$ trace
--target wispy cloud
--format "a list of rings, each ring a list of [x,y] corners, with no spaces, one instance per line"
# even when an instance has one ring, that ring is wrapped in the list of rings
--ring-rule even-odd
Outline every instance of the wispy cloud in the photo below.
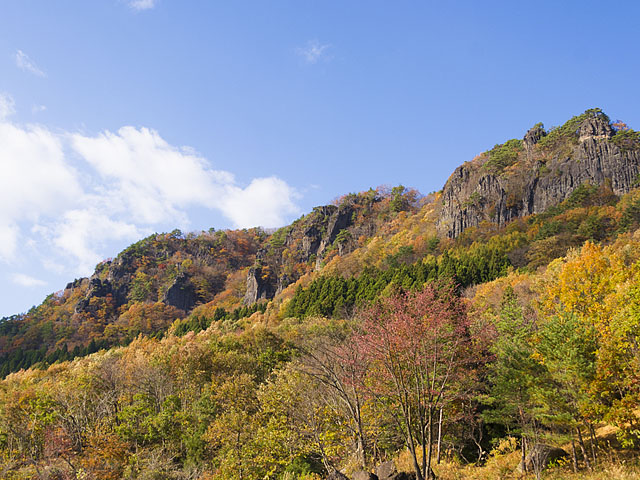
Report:
[[[46,285],[46,282],[28,275],[24,274],[18,274],[20,273],[12,275],[11,279],[14,284],[25,287],[33,287],[42,286]]]
[[[310,40],[305,47],[301,47],[296,49],[297,54],[308,64],[314,64],[322,60],[329,60],[332,58],[328,55],[328,51],[332,45],[328,44],[322,44],[317,40]]]
[[[0,93],[0,121],[6,118],[15,113],[15,103],[12,97],[5,93]]]
[[[142,10],[146,10],[154,8],[156,4],[156,0],[129,0],[128,3],[129,7],[135,10],[142,11]]]
[[[37,114],[37,113],[46,111],[47,109],[46,105],[42,105],[33,105],[31,110],[33,114]]]
[[[21,69],[28,72],[41,77],[46,77],[46,75],[28,55],[21,50],[17,50],[15,57],[15,61],[17,66]]]

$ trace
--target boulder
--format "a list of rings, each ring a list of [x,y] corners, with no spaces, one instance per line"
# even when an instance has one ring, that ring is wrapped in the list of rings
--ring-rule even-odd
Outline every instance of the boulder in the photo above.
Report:
[[[367,471],[356,471],[352,476],[352,480],[379,480],[377,475]]]
[[[393,460],[389,460],[380,464],[376,469],[376,474],[379,480],[390,480],[397,473],[397,468]]]
[[[568,456],[567,452],[560,448],[543,444],[537,444],[531,448],[526,456],[525,461],[526,467],[529,472],[537,470],[539,468],[541,470],[546,468],[553,462]],[[522,464],[521,462],[517,469],[522,473]]]

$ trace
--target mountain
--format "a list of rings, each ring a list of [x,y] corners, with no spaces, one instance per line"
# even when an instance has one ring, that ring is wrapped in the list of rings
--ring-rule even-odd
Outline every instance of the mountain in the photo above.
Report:
[[[464,286],[486,281],[506,272],[507,265],[537,268],[587,239],[603,240],[618,232],[621,219],[604,211],[595,216],[573,211],[584,218],[572,218],[573,232],[551,219],[543,219],[542,232],[513,245],[473,253],[475,261],[460,249],[479,231],[496,232],[514,220],[556,209],[615,206],[620,197],[636,187],[640,170],[640,136],[623,125],[615,127],[600,109],[592,109],[547,132],[540,123],[525,133],[523,140],[513,139],[495,147],[457,168],[440,192],[424,197],[417,192],[403,187],[370,189],[366,192],[345,195],[330,205],[319,207],[287,226],[270,233],[260,229],[201,232],[184,235],[177,230],[168,234],[154,234],[126,248],[116,258],[100,263],[90,278],[77,279],[27,313],[2,320],[0,324],[0,374],[4,374],[43,361],[47,363],[89,353],[103,347],[128,343],[139,334],[160,335],[174,322],[197,310],[239,317],[267,308],[263,303],[275,299],[274,306],[292,295],[292,287],[307,284],[319,275],[338,274],[356,279],[368,266],[379,270],[367,272],[378,287],[362,297],[372,298],[391,281],[398,263],[411,264],[428,254],[436,257],[434,269],[456,277]],[[480,271],[491,257],[495,267],[491,273]],[[331,313],[336,305],[327,301],[322,313]],[[356,303],[355,298],[340,300],[350,308]],[[459,262],[457,267],[446,264],[453,258]],[[629,223],[632,207],[623,221]],[[298,307],[288,311],[302,313]],[[530,225],[539,222],[530,217]]]
[[[193,479],[272,479],[369,478],[375,465],[381,478],[415,478],[431,471],[418,460],[428,454],[438,478],[507,478],[520,466],[540,474],[544,456],[557,455],[558,478],[577,478],[588,469],[596,479],[615,471],[633,478],[640,441],[636,411],[640,411],[640,288],[640,134],[593,108],[548,131],[539,123],[519,138],[498,145],[456,169],[441,191],[425,195],[401,186],[347,194],[275,231],[255,229],[153,234],[98,265],[91,277],[74,280],[29,311],[0,321],[0,478]]]

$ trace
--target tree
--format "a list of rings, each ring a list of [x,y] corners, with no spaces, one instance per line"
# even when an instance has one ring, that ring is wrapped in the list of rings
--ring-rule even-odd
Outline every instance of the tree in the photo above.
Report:
[[[536,326],[530,319],[526,318],[513,290],[509,285],[505,290],[499,312],[495,321],[496,338],[490,348],[494,358],[489,368],[489,379],[491,383],[491,390],[485,400],[490,408],[482,415],[487,421],[504,425],[509,431],[519,434],[521,438],[522,469],[526,469],[527,439],[536,441],[537,426],[534,411],[536,406],[535,391],[540,379],[546,374],[545,369],[534,357],[533,338]]]
[[[304,332],[300,346],[303,353],[300,364],[300,370],[313,379],[316,384],[316,390],[322,391],[323,404],[337,416],[343,418],[342,422],[352,435],[358,460],[362,469],[366,468],[369,454],[369,447],[362,413],[365,400],[359,380],[366,369],[366,364],[360,356],[359,349],[354,349],[347,340],[349,332],[348,325],[336,322],[331,322],[325,325],[311,325],[312,332]]]
[[[548,372],[548,381],[541,385],[542,414],[544,420],[571,433],[572,452],[574,461],[574,469],[577,470],[577,460],[573,435],[576,433],[585,463],[589,469],[591,465],[580,429],[583,424],[591,431],[591,426],[587,415],[593,407],[588,389],[596,374],[596,352],[598,348],[595,329],[569,313],[550,318],[541,328],[536,339],[536,356]]]
[[[353,337],[354,344],[360,353],[360,361],[364,361],[368,366],[365,382],[371,393],[384,402],[393,414],[411,455],[418,480],[433,478],[431,463],[434,439],[435,417],[441,406],[464,398],[474,374],[473,367],[478,361],[476,350],[470,334],[470,327],[464,303],[455,293],[453,285],[441,285],[427,284],[421,291],[397,294],[383,299],[359,312],[360,327]],[[417,461],[421,449],[421,464]]]

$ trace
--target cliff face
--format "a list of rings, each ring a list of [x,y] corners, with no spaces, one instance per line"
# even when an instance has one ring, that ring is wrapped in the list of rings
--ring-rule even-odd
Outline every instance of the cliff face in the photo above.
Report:
[[[273,234],[271,240],[257,252],[255,265],[248,270],[244,303],[249,305],[258,301],[272,298],[308,271],[321,269],[327,254],[343,255],[351,251],[354,246],[353,239],[361,235],[372,236],[378,227],[369,215],[380,198],[374,195],[349,196],[339,205],[328,205],[314,208],[312,213]]]
[[[515,218],[542,212],[568,198],[571,193],[582,184],[607,185],[616,196],[626,193],[635,186],[640,169],[640,148],[634,144],[626,148],[618,141],[606,115],[597,110],[587,112],[580,117],[576,117],[555,132],[546,133],[540,124],[529,130],[522,141],[512,141],[510,152],[505,144],[457,168],[446,183],[443,191],[440,217],[437,226],[440,233],[454,239],[466,229],[487,221],[503,225]]]

